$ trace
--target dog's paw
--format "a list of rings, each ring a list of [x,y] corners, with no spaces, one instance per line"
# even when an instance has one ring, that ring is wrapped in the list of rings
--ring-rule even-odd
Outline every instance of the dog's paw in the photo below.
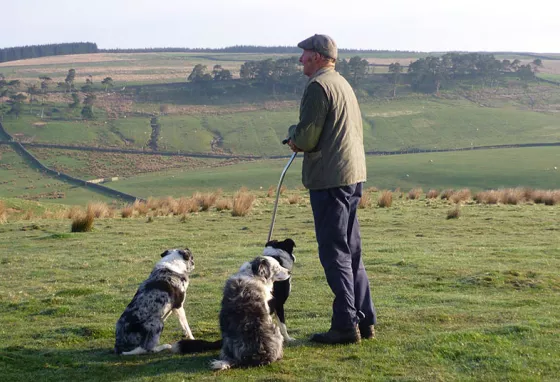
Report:
[[[186,339],[193,340],[195,339],[193,335],[188,333],[184,333],[183,337]]]

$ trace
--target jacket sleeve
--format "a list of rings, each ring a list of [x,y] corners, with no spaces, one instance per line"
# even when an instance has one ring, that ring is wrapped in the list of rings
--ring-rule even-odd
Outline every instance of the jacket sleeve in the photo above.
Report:
[[[292,125],[289,129],[288,136],[297,147],[306,152],[313,150],[318,143],[329,109],[329,104],[328,99],[324,90],[320,84],[313,82],[307,88],[304,94],[300,110],[300,119],[298,125]]]

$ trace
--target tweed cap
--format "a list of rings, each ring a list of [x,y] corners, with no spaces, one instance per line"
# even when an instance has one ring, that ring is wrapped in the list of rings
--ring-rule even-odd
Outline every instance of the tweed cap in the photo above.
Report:
[[[326,57],[331,58],[335,60],[337,59],[337,46],[333,39],[326,35],[316,34],[300,42],[297,46],[302,49],[314,51]]]

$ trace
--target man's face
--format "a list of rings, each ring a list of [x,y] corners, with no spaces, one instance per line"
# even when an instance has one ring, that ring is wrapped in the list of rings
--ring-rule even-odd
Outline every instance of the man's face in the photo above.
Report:
[[[315,73],[319,67],[318,62],[319,64],[319,54],[313,51],[309,50],[304,50],[300,57],[299,61],[303,66],[303,74],[309,77]]]

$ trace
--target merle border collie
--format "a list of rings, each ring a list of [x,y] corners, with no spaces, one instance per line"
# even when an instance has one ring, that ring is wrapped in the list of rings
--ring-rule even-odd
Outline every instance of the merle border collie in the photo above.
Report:
[[[225,285],[219,318],[222,337],[222,346],[219,359],[212,361],[210,366],[214,370],[223,370],[235,367],[241,367],[265,365],[283,358],[283,337],[271,314],[270,304],[274,282],[286,280],[291,276],[289,270],[281,266],[275,258],[268,256],[260,256],[242,265],[238,272],[229,278]]]
[[[192,252],[188,248],[183,249],[169,249],[161,254],[162,259],[157,263],[149,276],[139,287],[135,295],[122,314],[116,324],[116,336],[114,350],[116,354],[129,355],[135,355],[156,352],[173,348],[170,344],[157,345],[164,327],[164,321],[173,311],[177,314],[185,337],[194,340],[191,330],[188,324],[184,309],[185,294],[189,284],[189,275],[194,268],[194,261]]]

